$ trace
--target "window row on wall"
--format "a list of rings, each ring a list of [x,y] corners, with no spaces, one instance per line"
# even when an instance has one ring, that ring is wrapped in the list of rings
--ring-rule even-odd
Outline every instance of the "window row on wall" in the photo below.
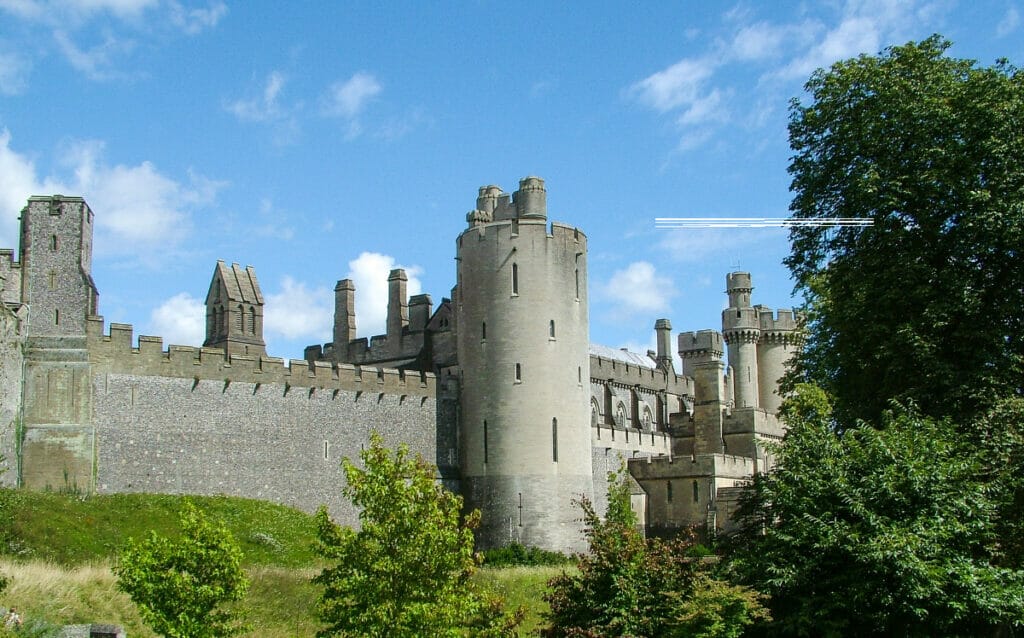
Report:
[[[693,503],[700,503],[700,489],[698,480],[691,480],[692,500]],[[666,501],[670,503],[674,501],[673,485],[673,481],[666,481]]]
[[[614,402],[615,398],[611,388],[605,384],[604,388],[604,424],[625,428],[627,423],[631,423],[633,428],[647,430],[663,428],[665,424],[662,414],[664,407],[664,402],[661,397],[657,397],[658,410],[657,418],[652,412],[649,406],[639,399],[638,393],[634,390],[630,390],[630,399],[629,416],[627,420],[627,408],[623,401]],[[591,420],[593,427],[601,423],[600,416],[602,412],[596,402],[592,399],[591,406]]]
[[[515,383],[521,383],[523,380],[523,368],[522,364],[518,362],[514,364],[514,374],[513,379]],[[578,365],[577,370],[577,384],[582,386],[582,367]]]

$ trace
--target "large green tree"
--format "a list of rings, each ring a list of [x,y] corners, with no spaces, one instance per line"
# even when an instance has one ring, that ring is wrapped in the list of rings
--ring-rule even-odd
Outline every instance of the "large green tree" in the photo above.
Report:
[[[853,423],[852,418],[877,419],[892,399],[913,400],[925,414],[953,417],[963,422],[988,408],[994,397],[1024,394],[1024,81],[1024,74],[1003,60],[990,67],[946,56],[950,43],[935,35],[924,41],[886,49],[882,54],[846,60],[815,72],[806,85],[808,102],[793,101],[790,116],[792,215],[797,218],[869,218],[871,228],[803,226],[791,230],[792,253],[785,261],[809,302],[808,343],[799,367],[806,377],[825,388],[834,398],[841,423]]]
[[[474,550],[473,530],[479,519],[479,511],[462,517],[462,498],[438,484],[434,467],[402,446],[393,452],[384,446],[380,436],[373,432],[369,446],[361,453],[362,469],[347,459],[342,462],[347,482],[344,493],[360,511],[360,531],[336,526],[322,507],[318,513],[318,551],[333,563],[313,579],[324,588],[317,610],[327,625],[317,636],[360,636],[397,638],[425,636],[512,636],[522,614],[505,615],[499,600],[489,599],[474,589],[469,579],[479,563]]]
[[[246,628],[238,622],[238,613],[223,608],[224,603],[240,600],[248,589],[248,581],[241,567],[241,552],[230,533],[222,523],[212,522],[190,502],[185,501],[180,514],[181,537],[177,539],[166,538],[154,532],[145,540],[135,541],[130,539],[113,570],[118,579],[117,588],[127,593],[138,607],[143,620],[158,634],[170,638],[217,638],[235,635]]]
[[[742,531],[730,538],[730,568],[737,579],[770,595],[773,620],[769,636],[981,636],[1024,623],[1024,571],[1001,565],[999,494],[994,494],[984,468],[992,461],[963,440],[947,420],[936,420],[899,407],[883,414],[881,424],[859,422],[837,431],[827,394],[814,386],[799,386],[782,411],[789,427],[773,473],[757,476],[741,507]]]

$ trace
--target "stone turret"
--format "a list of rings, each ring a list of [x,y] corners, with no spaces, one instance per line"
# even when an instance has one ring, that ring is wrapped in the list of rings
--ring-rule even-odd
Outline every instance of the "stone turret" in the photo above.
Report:
[[[257,356],[267,354],[263,337],[263,299],[254,268],[250,265],[243,269],[237,263],[227,266],[224,261],[218,259],[206,299],[207,315],[207,326],[204,347],[222,348],[229,354]]]
[[[776,317],[771,309],[760,305],[754,307],[758,314],[761,333],[757,355],[760,398],[760,407],[773,414],[777,413],[782,401],[778,391],[779,381],[786,372],[789,361],[796,351],[802,341],[796,318],[792,310],[779,309]]]
[[[757,311],[751,305],[751,293],[753,289],[750,274],[745,272],[735,272],[727,275],[726,279],[729,307],[722,312],[723,335],[728,346],[728,359],[733,371],[733,381],[735,396],[735,408],[759,408],[759,388],[757,345],[760,339],[760,320]]]
[[[395,269],[390,271],[388,279],[388,288],[389,292],[387,312],[386,335],[390,350],[397,352],[401,350],[402,335],[409,322],[407,287],[408,278],[405,269]]]
[[[476,210],[495,213],[491,222],[476,214],[457,241],[457,287],[455,298],[458,362],[460,369],[460,461],[463,492],[469,508],[481,508],[483,515],[477,538],[482,547],[501,546],[513,541],[558,551],[581,550],[585,547],[575,499],[594,493],[589,410],[589,341],[586,281],[587,238],[578,229],[558,224],[547,227],[544,186],[541,178],[523,178],[510,206],[509,197],[492,186],[481,188]]]
[[[723,336],[714,330],[703,330],[698,332],[688,332],[680,333],[678,339],[678,351],[683,363],[683,374],[694,378],[694,406],[693,421],[695,425],[693,450],[694,454],[724,453],[724,415],[726,396],[724,373],[725,366],[722,360],[723,348]]]
[[[672,328],[669,319],[658,319],[655,323],[656,341],[657,345],[656,358],[658,368],[664,371],[674,371],[674,367],[671,352],[671,332]]]

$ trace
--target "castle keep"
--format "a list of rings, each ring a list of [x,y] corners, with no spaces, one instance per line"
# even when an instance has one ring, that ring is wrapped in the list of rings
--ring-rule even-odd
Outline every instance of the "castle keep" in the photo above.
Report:
[[[565,551],[585,545],[573,500],[585,495],[603,508],[607,472],[628,460],[635,508],[651,533],[665,533],[692,524],[713,531],[728,525],[739,485],[773,464],[763,442],[782,440],[777,382],[798,341],[794,313],[752,305],[749,273],[729,273],[722,329],[674,334],[668,318],[654,322],[657,350],[642,355],[589,343],[586,236],[581,229],[547,220],[545,182],[528,176],[511,195],[492,185],[481,188],[464,230],[456,239],[456,280],[450,296],[434,307],[430,295],[407,296],[404,270],[390,272],[386,334],[357,340],[353,281],[337,282],[332,342],[306,347],[302,358],[288,361],[267,355],[263,335],[263,298],[254,268],[217,262],[206,298],[206,339],[201,347],[163,344],[161,337],[135,336],[130,325],[103,322],[91,273],[93,213],[81,197],[32,197],[22,212],[19,252],[0,249],[0,446],[9,468],[0,481],[36,489],[73,489],[103,493],[132,491],[239,495],[276,501],[311,511],[325,503],[339,523],[357,524],[357,514],[342,496],[341,457],[356,458],[374,429],[391,445],[403,443],[438,466],[438,478],[483,514],[478,540],[485,547],[515,542]],[[678,373],[673,365],[673,344],[684,362]]]

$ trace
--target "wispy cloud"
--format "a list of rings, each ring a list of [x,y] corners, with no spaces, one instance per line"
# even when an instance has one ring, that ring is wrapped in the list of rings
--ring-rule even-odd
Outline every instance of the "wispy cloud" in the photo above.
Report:
[[[25,89],[32,64],[28,58],[18,54],[0,52],[0,94],[15,95],[22,93]]]
[[[649,262],[640,261],[629,264],[626,268],[614,272],[607,283],[599,284],[597,289],[598,297],[608,302],[612,313],[615,317],[621,318],[667,311],[670,305],[670,300],[675,294],[675,289],[670,278],[657,273],[655,266]]]
[[[52,49],[65,58],[70,65],[90,80],[99,81],[134,78],[145,73],[137,70],[129,71],[124,68],[135,52],[135,40],[144,35],[151,44],[161,39],[151,37],[156,33],[194,35],[216,26],[227,14],[227,5],[221,0],[214,0],[206,6],[187,6],[175,0],[0,0],[0,19],[7,21],[20,21],[25,25],[23,41],[17,43],[30,64],[35,57],[50,55]],[[10,60],[0,59],[0,92],[13,92],[5,85],[10,85]],[[23,73],[16,77],[23,85],[25,60],[20,60],[18,67]],[[98,33],[99,42],[90,46],[80,45],[81,40],[95,40]]]
[[[280,145],[288,145],[297,141],[300,131],[298,115],[302,109],[302,103],[285,104],[281,98],[288,79],[282,72],[274,70],[268,74],[261,89],[256,95],[224,103],[224,109],[243,122],[258,123],[270,126],[273,133],[273,143]]]
[[[336,82],[329,87],[321,101],[321,112],[324,116],[342,119],[347,125],[346,137],[350,139],[356,137],[361,134],[363,128],[359,117],[369,103],[381,93],[383,89],[382,85],[372,74],[360,71],[347,80]]]
[[[862,53],[874,54],[889,43],[906,41],[910,34],[924,31],[926,35],[941,22],[949,7],[941,2],[892,0],[848,0],[838,5],[824,5],[822,17],[803,16],[791,22],[775,22],[757,19],[755,9],[743,4],[724,14],[722,28],[718,34],[703,34],[708,44],[705,51],[686,57],[636,82],[624,91],[627,99],[670,117],[680,138],[675,151],[686,152],[700,147],[730,124],[756,128],[769,124],[771,112],[765,110],[766,96],[778,101],[780,91],[791,91],[794,82],[805,79],[816,69]],[[1002,22],[1015,28],[1015,17],[1009,12]]]
[[[96,252],[125,256],[144,265],[156,267],[190,235],[194,212],[212,205],[224,183],[190,172],[186,181],[180,181],[161,173],[153,163],[144,161],[136,165],[111,164],[106,161],[104,143],[95,140],[70,142],[59,150],[61,175],[43,177],[37,176],[34,161],[10,148],[11,134],[5,129],[0,132],[0,245],[15,245],[17,215],[30,196],[58,193],[75,193],[84,196],[93,209],[104,211],[96,220]]]
[[[1020,24],[1020,14],[1018,10],[1015,6],[1010,6],[996,27],[996,33],[997,37],[1002,38],[1014,32]]]

